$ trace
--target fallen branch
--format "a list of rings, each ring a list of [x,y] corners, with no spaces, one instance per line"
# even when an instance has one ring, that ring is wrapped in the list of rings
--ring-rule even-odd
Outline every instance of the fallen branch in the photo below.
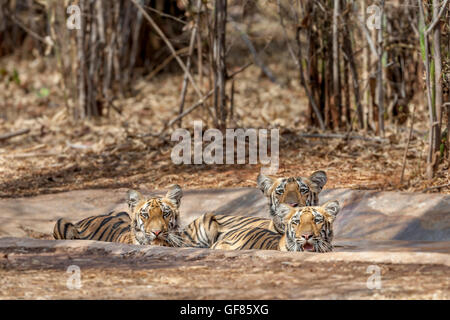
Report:
[[[3,155],[0,157],[9,158],[16,158],[14,159],[27,158],[46,157],[58,156],[59,157],[67,157],[67,155],[62,154],[58,152],[45,152],[41,153],[25,153],[17,154]]]
[[[344,140],[351,139],[356,140],[371,141],[383,143],[384,142],[389,142],[389,140],[388,139],[373,137],[367,137],[355,135],[341,134],[300,134],[300,137],[306,138],[310,138],[331,139],[346,139]]]
[[[426,192],[434,189],[439,189],[447,187],[450,187],[450,183],[445,184],[441,185],[440,185],[427,188],[423,190],[422,191],[422,192]]]
[[[30,129],[23,129],[13,132],[1,135],[0,136],[0,141],[4,141],[12,138],[18,136],[26,134],[30,132]]]
[[[85,145],[81,144],[73,144],[67,141],[66,142],[66,146],[73,149],[84,150],[92,149],[92,146]]]

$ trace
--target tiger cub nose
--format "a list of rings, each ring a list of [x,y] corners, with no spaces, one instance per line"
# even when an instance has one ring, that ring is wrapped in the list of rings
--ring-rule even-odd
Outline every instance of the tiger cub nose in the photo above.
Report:
[[[302,239],[303,237],[306,241],[307,240],[313,236],[313,235],[309,233],[310,234],[302,234]]]
[[[154,236],[158,236],[161,232],[161,230],[152,230],[152,233],[156,235]]]

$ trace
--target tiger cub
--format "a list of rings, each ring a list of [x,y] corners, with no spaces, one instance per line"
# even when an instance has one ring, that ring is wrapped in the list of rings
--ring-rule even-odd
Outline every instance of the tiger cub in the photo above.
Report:
[[[193,222],[184,229],[185,236],[191,235],[194,244],[203,245],[206,243],[213,243],[221,239],[228,232],[235,229],[252,228],[264,228],[276,233],[283,234],[285,226],[284,217],[280,215],[280,211],[276,211],[277,206],[281,203],[287,204],[292,207],[310,206],[318,205],[319,201],[319,194],[327,181],[327,177],[325,171],[316,171],[309,177],[296,177],[274,178],[259,174],[257,180],[258,187],[269,200],[270,218],[266,218],[218,214],[214,215],[215,223],[210,224],[218,230],[209,230],[208,225],[204,225],[203,228],[195,228],[193,225],[200,225],[202,220],[209,220],[203,216]],[[194,239],[199,239],[198,234],[190,233],[196,230],[206,230],[206,234],[204,234],[202,244]]]
[[[93,240],[143,245],[182,246],[183,242],[179,233],[179,208],[182,195],[182,190],[180,186],[174,184],[164,197],[145,198],[142,194],[137,191],[133,190],[128,191],[127,199],[130,215],[125,212],[113,213],[102,215],[89,217],[74,224],[63,219],[59,219],[55,225],[53,234],[55,239],[70,239]]]
[[[211,246],[212,249],[234,250],[257,249],[269,250],[292,251],[330,252],[333,248],[332,244],[333,234],[332,226],[335,219],[340,210],[340,206],[338,201],[330,201],[321,206],[294,208],[282,204],[278,206],[276,210],[279,215],[285,216],[286,222],[286,228],[282,235],[264,228],[249,228],[237,229],[230,231],[224,235],[223,239],[218,241]]]

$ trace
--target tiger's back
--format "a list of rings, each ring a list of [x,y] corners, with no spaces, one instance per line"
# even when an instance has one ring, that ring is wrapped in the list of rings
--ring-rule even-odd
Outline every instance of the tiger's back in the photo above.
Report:
[[[272,231],[265,228],[258,228],[248,227],[250,228],[236,229],[225,233],[222,239],[214,243],[211,247],[211,249],[234,250],[261,249],[259,250],[278,250],[280,240],[282,236],[278,233]]]
[[[222,238],[228,233],[235,230],[240,230],[248,228],[262,228],[267,229],[271,231],[275,231],[274,229],[272,220],[267,218],[243,216],[223,215],[215,215],[216,220],[218,224],[218,241]]]
[[[88,217],[74,224],[64,219],[59,219],[55,225],[53,234],[55,239],[68,240],[91,240],[126,243],[131,244],[132,242],[130,231],[130,216],[125,212],[120,212],[116,213],[112,212],[108,214]]]

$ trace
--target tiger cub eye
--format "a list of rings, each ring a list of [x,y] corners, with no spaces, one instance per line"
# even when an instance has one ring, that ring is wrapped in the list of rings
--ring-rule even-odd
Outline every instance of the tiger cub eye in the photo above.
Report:
[[[143,211],[142,210],[141,215],[142,217],[146,219],[148,218],[148,213]]]
[[[308,193],[309,192],[309,188],[305,186],[302,186],[300,190],[301,193],[304,194]]]
[[[323,221],[323,217],[315,217],[314,220],[315,223],[318,224],[322,223]]]

